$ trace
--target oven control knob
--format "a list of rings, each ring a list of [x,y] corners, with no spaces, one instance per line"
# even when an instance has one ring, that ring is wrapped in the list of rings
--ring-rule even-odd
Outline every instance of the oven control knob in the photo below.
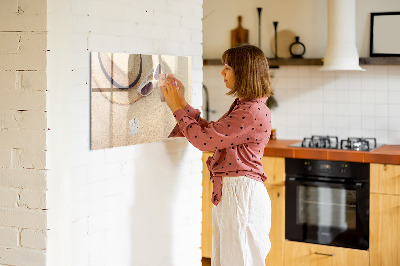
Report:
[[[344,174],[345,173],[347,168],[347,164],[342,164],[340,171],[341,174]]]
[[[305,166],[307,171],[311,171],[312,169],[311,162],[305,162]]]

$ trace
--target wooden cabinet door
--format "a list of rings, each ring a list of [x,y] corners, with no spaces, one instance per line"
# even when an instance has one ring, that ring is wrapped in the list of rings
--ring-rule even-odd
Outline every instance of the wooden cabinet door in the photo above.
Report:
[[[368,251],[344,248],[329,246],[312,244],[289,241],[285,241],[285,257],[284,255],[285,260],[284,265],[287,266],[369,266],[369,255]]]
[[[274,266],[283,265],[284,236],[285,232],[285,224],[284,220],[285,216],[285,186],[284,188],[285,180],[285,158],[281,157],[276,157],[264,156],[262,159],[263,168],[268,178],[265,183],[267,189],[271,200],[271,206],[272,210],[271,215],[271,230],[269,235],[271,243],[271,249],[266,258],[266,266]]]
[[[285,158],[281,157],[277,157],[263,156],[261,163],[262,161],[264,171],[268,178],[267,179],[265,183],[267,184],[280,185],[284,185],[285,183]]]
[[[379,193],[396,195],[400,195],[400,165],[380,164],[374,164],[370,163],[370,189],[371,193]]]
[[[271,201],[271,230],[269,236],[271,243],[271,249],[268,254],[266,258],[266,266],[278,266],[283,265],[284,236],[285,232],[285,225],[284,221],[285,215],[284,209],[285,211],[285,196],[284,192],[285,192],[284,186],[277,186],[265,184]]]
[[[212,250],[212,207],[213,205],[211,201],[212,191],[212,184],[210,181],[210,175],[207,167],[206,162],[209,156],[213,156],[211,152],[205,152],[202,157],[203,165],[203,179],[202,184],[203,188],[202,197],[202,233],[201,237],[202,247],[202,257],[211,258]]]
[[[370,199],[370,256],[371,266],[394,266],[400,265],[400,196],[394,195],[371,194]]]

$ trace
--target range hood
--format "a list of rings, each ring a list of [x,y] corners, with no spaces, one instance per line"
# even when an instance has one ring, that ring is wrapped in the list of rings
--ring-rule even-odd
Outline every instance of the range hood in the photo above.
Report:
[[[347,70],[366,71],[359,66],[359,57],[356,46],[356,21],[355,17],[356,13],[355,6],[356,8],[355,0],[328,0],[328,42],[324,57],[323,65],[319,70],[326,71],[334,71]]]

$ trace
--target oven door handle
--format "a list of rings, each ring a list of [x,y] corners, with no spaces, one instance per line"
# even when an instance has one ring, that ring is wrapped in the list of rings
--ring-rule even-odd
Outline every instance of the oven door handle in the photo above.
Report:
[[[363,187],[363,183],[361,182],[355,182],[357,183],[351,182],[346,182],[328,181],[316,180],[314,181],[306,180],[302,178],[293,177],[289,177],[288,176],[287,181],[291,182],[295,182],[306,185],[313,185],[311,186],[321,185],[321,184],[326,186],[330,184],[335,185],[339,185],[348,188],[356,189],[360,189]]]

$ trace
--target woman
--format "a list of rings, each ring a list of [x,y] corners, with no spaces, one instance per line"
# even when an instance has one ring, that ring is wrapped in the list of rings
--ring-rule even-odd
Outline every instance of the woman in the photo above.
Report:
[[[212,265],[233,266],[238,265],[265,265],[265,259],[270,249],[269,235],[271,219],[271,203],[266,189],[263,183],[266,179],[261,162],[264,149],[269,140],[271,127],[270,111],[266,105],[266,100],[272,94],[268,64],[265,56],[259,48],[251,45],[244,45],[226,50],[222,56],[222,61],[225,65],[221,72],[225,85],[229,90],[228,95],[232,95],[237,97],[228,111],[217,122],[208,122],[200,117],[200,111],[193,108],[187,104],[183,96],[184,89],[181,83],[173,77],[169,77],[165,85],[161,88],[167,103],[178,123],[169,137],[184,136],[197,148],[203,151],[214,151],[214,155],[208,159],[207,164],[213,184],[213,193],[212,197],[213,207],[213,240]]]

